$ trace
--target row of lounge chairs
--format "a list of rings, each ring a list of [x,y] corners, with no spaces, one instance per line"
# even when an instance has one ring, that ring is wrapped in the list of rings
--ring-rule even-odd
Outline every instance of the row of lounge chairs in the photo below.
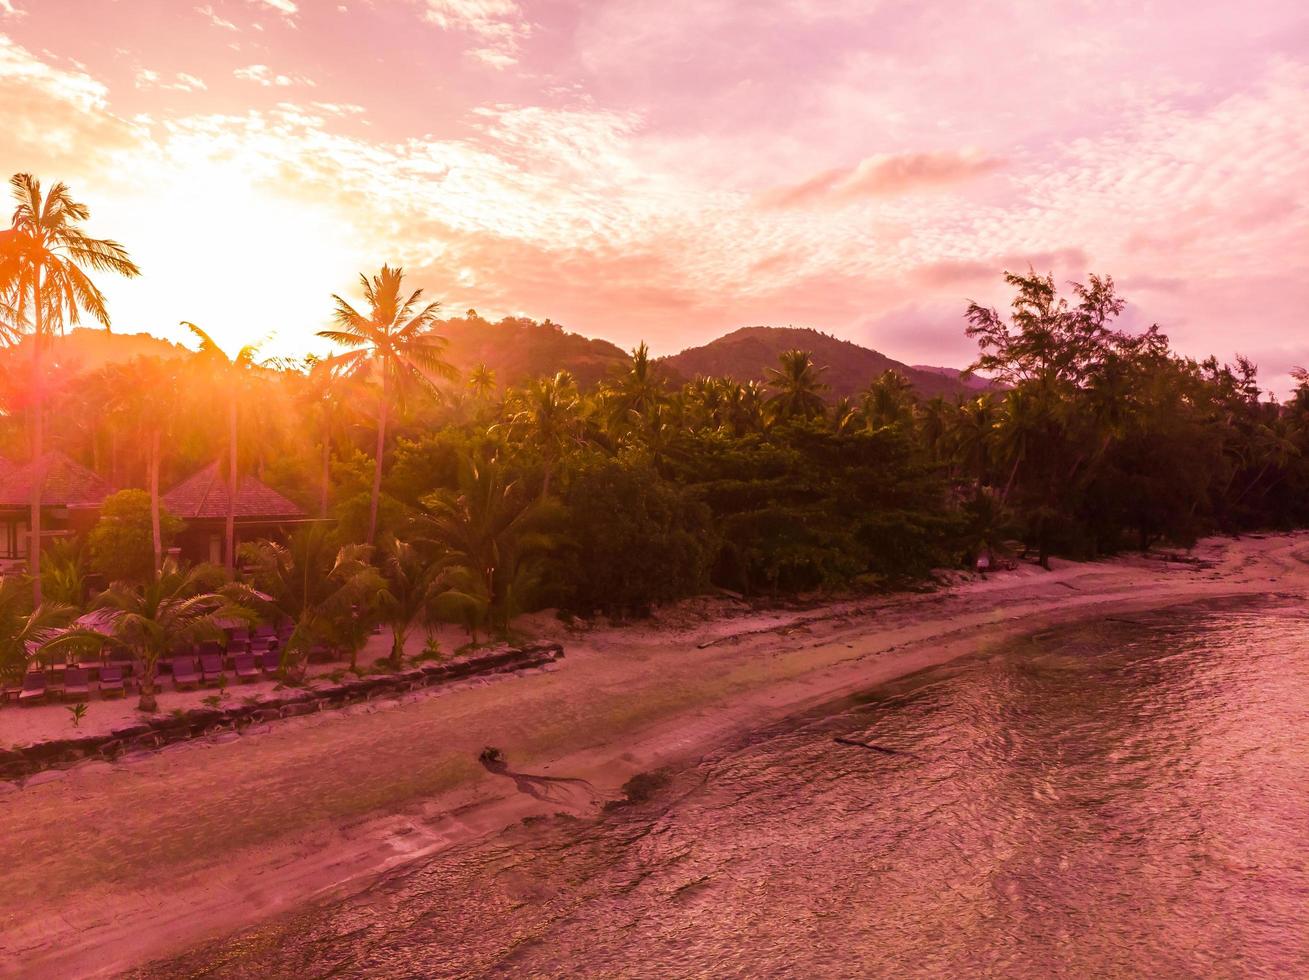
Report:
[[[198,657],[185,656],[173,658],[170,665],[175,687],[179,689],[191,688],[220,681],[228,672],[222,655],[217,653],[203,653]],[[231,656],[231,672],[238,680],[245,681],[255,680],[266,674],[275,673],[280,665],[281,652],[274,648],[258,653],[236,653]]]

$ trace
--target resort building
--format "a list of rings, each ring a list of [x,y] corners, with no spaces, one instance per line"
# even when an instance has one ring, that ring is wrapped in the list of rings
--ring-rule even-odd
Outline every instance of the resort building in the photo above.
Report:
[[[161,500],[168,511],[185,522],[185,528],[176,538],[175,545],[183,559],[193,562],[222,563],[225,525],[229,507],[228,481],[214,462],[166,493]],[[311,520],[302,508],[251,475],[244,475],[239,480],[235,510],[236,543],[268,537],[281,537],[290,526]]]
[[[86,533],[97,521],[103,501],[114,489],[91,470],[77,463],[61,452],[53,451],[44,455],[40,468],[33,462],[15,464],[0,460],[0,571],[23,567],[27,562],[30,544],[30,510],[34,483],[38,469],[42,470],[42,538],[47,542],[56,537]]]

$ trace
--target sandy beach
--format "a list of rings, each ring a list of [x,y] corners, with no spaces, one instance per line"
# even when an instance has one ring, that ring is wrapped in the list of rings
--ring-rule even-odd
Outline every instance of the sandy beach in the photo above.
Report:
[[[568,654],[557,668],[506,675],[275,723],[245,736],[223,735],[107,762],[91,762],[17,786],[0,783],[0,971],[9,976],[108,976],[316,899],[364,889],[389,869],[528,818],[561,813],[592,819],[638,773],[695,759],[724,740],[858,690],[1058,624],[1221,597],[1273,593],[1303,598],[1309,591],[1309,534],[1205,540],[1182,561],[1162,555],[1020,570],[961,581],[931,593],[852,600],[804,610],[759,611],[725,598],[680,604],[641,624],[571,629],[545,615],[522,623],[532,638],[559,640]],[[476,758],[487,744],[506,753],[510,774],[488,772]],[[21,713],[4,711],[5,736],[15,742]],[[569,778],[565,784],[521,778],[521,774]]]

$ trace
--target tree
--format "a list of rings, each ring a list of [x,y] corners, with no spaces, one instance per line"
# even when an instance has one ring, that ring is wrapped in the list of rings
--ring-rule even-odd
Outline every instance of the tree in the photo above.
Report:
[[[339,295],[334,295],[336,329],[320,331],[318,335],[349,350],[331,359],[350,376],[380,375],[381,389],[378,404],[374,479],[371,492],[368,543],[376,538],[378,506],[381,490],[387,421],[391,395],[401,396],[416,383],[431,386],[437,378],[455,378],[455,370],[443,357],[447,340],[430,332],[440,307],[435,302],[420,306],[422,290],[415,290],[406,297],[402,293],[403,270],[383,265],[381,272],[372,278],[360,277],[367,305],[367,313],[360,313]]]
[[[474,368],[468,378],[467,386],[474,397],[480,401],[487,401],[496,390],[496,375],[494,370],[489,368],[484,362],[480,362]]]
[[[110,319],[103,296],[85,270],[113,272],[131,278],[140,273],[122,246],[113,240],[92,238],[79,227],[91,216],[87,206],[74,200],[68,187],[60,181],[43,195],[40,182],[30,174],[18,173],[10,181],[15,207],[7,253],[10,257],[0,265],[5,277],[0,290],[11,297],[12,310],[20,320],[30,316],[32,357],[31,450],[37,473],[32,483],[30,563],[35,605],[41,601],[41,502],[43,485],[44,373],[43,357],[48,337],[67,322],[79,322],[80,313],[86,313],[109,329]]]
[[[312,524],[295,531],[285,544],[264,539],[242,545],[241,554],[250,565],[249,576],[254,589],[246,600],[268,619],[285,618],[293,624],[292,634],[282,652],[282,671],[301,664],[314,644],[325,643],[350,647],[352,670],[355,666],[363,628],[376,608],[385,583],[369,561],[371,546],[356,544],[338,547],[329,532],[320,524]]]
[[[383,542],[380,569],[386,587],[379,597],[381,615],[392,631],[391,664],[396,667],[400,666],[407,637],[412,627],[427,625],[432,619],[435,601],[446,585],[444,570],[439,561],[430,560],[414,545],[392,535]]]
[[[781,420],[820,417],[825,413],[826,405],[822,394],[829,387],[819,379],[827,369],[815,367],[809,352],[800,350],[788,350],[779,355],[779,368],[768,368],[768,387],[773,392],[768,398],[766,403],[775,418]]]
[[[207,333],[191,321],[182,321],[180,325],[187,327],[199,342],[199,356],[210,370],[227,397],[228,422],[228,506],[225,521],[224,560],[229,575],[235,571],[235,522],[239,483],[238,446],[238,412],[241,389],[254,363],[258,345],[244,345],[230,358]]]
[[[511,434],[526,441],[539,451],[544,464],[542,496],[548,495],[552,476],[561,457],[570,445],[574,445],[581,439],[581,400],[571,373],[562,370],[552,377],[537,379],[512,398],[511,405],[516,410],[509,420],[508,427]]]
[[[913,424],[917,400],[911,384],[896,370],[888,370],[868,386],[862,397],[862,410],[866,425],[871,429],[896,426],[908,427]]]
[[[494,459],[480,461],[470,458],[461,465],[457,490],[440,490],[424,499],[425,511],[416,519],[419,536],[443,551],[442,567],[462,573],[463,587],[450,590],[460,596],[484,604],[493,626],[504,630],[535,583],[541,557],[554,543],[541,527],[547,510],[541,498],[532,499],[517,481],[506,479],[503,464]]]
[[[103,503],[99,519],[89,533],[87,541],[92,569],[108,581],[142,582],[152,577],[161,566],[154,545],[156,528],[162,545],[166,545],[183,527],[183,522],[162,508],[155,510],[157,498],[142,490],[128,489],[111,494]]]
[[[23,576],[7,575],[0,577],[0,680],[7,684],[19,682],[27,668],[33,651],[53,639],[73,618],[76,609],[69,604],[49,602],[33,607],[31,586]]]
[[[95,599],[90,613],[82,619],[82,626],[65,631],[59,638],[46,644],[47,648],[59,648],[96,639],[115,642],[127,648],[141,666],[139,710],[149,712],[157,711],[156,682],[157,666],[160,659],[190,644],[222,638],[224,623],[233,619],[250,621],[253,617],[249,609],[223,593],[210,591],[202,568],[181,569],[172,559],[165,561],[158,574],[141,583],[117,582]]]
[[[608,409],[610,424],[615,431],[620,432],[632,426],[638,426],[665,397],[664,382],[649,353],[648,345],[643,340],[632,352],[631,361],[626,368],[621,370],[604,389],[604,398]]]

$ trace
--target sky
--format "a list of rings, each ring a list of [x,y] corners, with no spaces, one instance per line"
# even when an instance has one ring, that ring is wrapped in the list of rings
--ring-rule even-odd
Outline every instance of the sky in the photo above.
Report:
[[[144,273],[131,283],[104,279],[116,330],[184,339],[179,320],[195,320],[229,349],[258,340],[273,355],[319,350],[335,293],[358,296],[358,275],[392,262],[447,311],[549,318],[577,332],[668,354],[748,324],[813,326],[912,363],[966,365],[975,351],[961,329],[967,301],[1007,304],[1002,271],[1032,268],[1065,281],[1110,273],[1128,300],[1127,325],[1159,324],[1185,354],[1253,357],[1271,388],[1285,391],[1290,367],[1309,363],[1309,13],[1303,0],[917,0],[342,0],[0,0],[0,160],[4,168],[67,182],[92,209],[91,232],[123,241]]]

